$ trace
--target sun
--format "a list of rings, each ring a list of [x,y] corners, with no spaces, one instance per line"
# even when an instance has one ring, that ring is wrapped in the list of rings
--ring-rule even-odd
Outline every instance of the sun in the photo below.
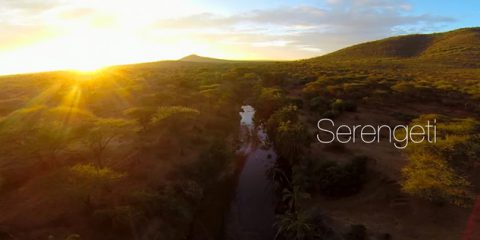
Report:
[[[95,66],[89,66],[87,67],[81,67],[70,69],[71,72],[75,73],[76,77],[77,76],[76,80],[82,82],[90,81],[94,79],[95,77],[96,76],[100,74],[104,68],[105,67]]]
[[[87,55],[76,54],[71,58],[67,60],[69,60],[68,69],[69,69],[78,73],[89,74],[97,73],[108,66],[108,64],[104,62],[97,56],[86,54]],[[88,49],[83,49],[85,53],[86,51],[87,53]]]
[[[79,82],[89,82],[95,79],[97,79],[97,76],[101,74],[105,67],[101,66],[80,66],[82,67],[72,68],[69,70],[74,73],[76,77],[75,79]]]
[[[106,66],[96,65],[80,65],[72,68],[72,70],[78,73],[88,75],[94,74],[102,70]]]
[[[68,58],[69,69],[79,72],[90,73],[96,72],[104,68],[108,65],[101,57],[90,53],[91,49],[88,49],[88,47],[82,46],[78,46],[79,52],[77,52]]]
[[[203,4],[192,4],[196,1],[180,0],[174,2],[162,0],[148,0],[130,1],[105,0],[103,1],[70,1],[69,7],[62,7],[45,15],[45,30],[41,34],[29,37],[29,42],[16,44],[6,48],[0,46],[0,74],[62,70],[69,70],[88,73],[95,72],[104,67],[134,63],[172,59],[176,59],[194,52],[206,55],[214,49],[214,45],[210,46],[210,42],[202,40],[198,42],[188,37],[190,30],[185,33],[183,29],[158,27],[159,21],[165,21],[182,16],[190,15],[203,9]]]

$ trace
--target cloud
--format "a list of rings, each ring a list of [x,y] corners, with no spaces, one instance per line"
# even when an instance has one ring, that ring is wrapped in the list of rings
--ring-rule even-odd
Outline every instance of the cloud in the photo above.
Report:
[[[114,25],[117,21],[116,17],[105,12],[93,8],[81,7],[63,7],[65,8],[60,8],[55,11],[54,17],[64,22],[84,22],[99,27],[106,27]]]
[[[64,1],[58,0],[44,0],[40,1],[36,0],[0,0],[0,6],[3,6],[2,10],[3,9],[13,10],[32,11],[41,11],[55,7],[62,3]]]
[[[34,0],[0,0],[0,36],[2,36],[0,40],[0,50],[11,50],[15,48],[28,45],[34,42],[46,40],[58,33],[58,32],[43,22],[42,16],[45,12],[58,6],[59,1],[55,0],[36,1]]]
[[[385,37],[401,33],[408,33],[417,31],[434,30],[437,25],[455,21],[453,18],[425,14],[421,15],[415,15],[410,13],[412,6],[403,0],[329,0],[324,8],[313,6],[292,6],[279,8],[255,10],[226,16],[212,13],[204,13],[176,19],[163,19],[154,26],[163,29],[168,29],[179,32],[186,31],[191,35],[196,32],[203,36],[209,30],[214,29],[219,38],[212,37],[213,41],[243,45],[251,49],[268,46],[273,47],[280,47],[284,50],[295,52],[292,56],[319,54],[320,48],[325,53],[356,43]]]
[[[12,50],[41,42],[50,40],[61,35],[67,30],[75,30],[67,25],[74,22],[82,22],[97,27],[107,27],[111,25],[115,22],[115,18],[96,9],[84,7],[80,5],[74,5],[72,1],[62,0],[0,0],[0,36],[3,36],[0,40],[0,50]]]
[[[408,3],[403,0],[329,0],[326,2],[330,3],[333,7],[338,7],[351,6],[355,8],[362,7],[367,7],[370,9],[396,9],[409,10],[413,7]]]
[[[0,36],[2,36],[0,43],[0,50],[8,50],[19,47],[28,45],[32,43],[32,42],[36,42],[46,40],[59,33],[53,29],[45,27],[31,26],[21,26],[3,25],[0,29]]]
[[[238,57],[288,59],[311,57],[327,53],[360,42],[377,39],[393,35],[417,32],[428,32],[455,20],[447,17],[412,13],[412,6],[404,0],[327,0],[321,5],[289,5],[281,7],[264,8],[240,12],[234,10],[229,14],[216,12],[209,8],[204,12],[200,12],[195,8],[190,15],[182,14],[182,17],[170,18],[168,16],[180,16],[175,11],[189,6],[180,5],[168,10],[169,2],[162,2],[163,13],[159,14],[154,7],[157,1],[142,0],[132,5],[123,5],[124,1],[119,1],[118,5],[100,4],[89,4],[89,1],[58,0],[0,0],[0,46],[0,50],[11,49],[28,45],[35,41],[46,41],[53,36],[68,32],[91,28],[116,31],[119,36],[139,38],[141,43],[148,42],[154,45],[173,44],[180,42],[186,46],[201,45],[206,52],[238,52],[224,57]],[[131,10],[131,6],[138,7]]]
[[[97,14],[97,10],[96,10],[92,8],[71,8],[69,9],[65,9],[59,12],[59,17],[66,20],[77,19],[88,17]]]

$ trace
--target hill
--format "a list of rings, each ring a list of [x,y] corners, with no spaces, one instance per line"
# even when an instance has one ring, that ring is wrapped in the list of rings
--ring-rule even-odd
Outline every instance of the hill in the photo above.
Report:
[[[191,55],[189,55],[178,60],[179,61],[188,62],[192,62],[211,63],[218,63],[235,62],[233,61],[222,59],[212,58],[200,56],[193,54]]]
[[[476,62],[480,57],[480,27],[474,28],[464,28],[442,33],[424,34],[418,34],[398,36],[351,46],[323,56],[314,58],[311,60],[331,60],[350,61],[367,60],[390,59],[416,59],[424,61],[452,61],[466,63]]]

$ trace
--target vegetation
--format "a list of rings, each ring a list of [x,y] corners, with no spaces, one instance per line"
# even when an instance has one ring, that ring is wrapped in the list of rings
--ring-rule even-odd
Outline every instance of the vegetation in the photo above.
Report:
[[[479,75],[478,67],[473,60],[479,57],[479,50],[471,44],[479,42],[478,27],[431,35],[402,36],[359,45],[339,51],[323,57],[301,61],[286,68],[297,74],[297,84],[285,80],[269,85],[270,89],[279,87],[284,99],[294,98],[301,94],[300,104],[290,107],[285,99],[276,103],[285,106],[272,109],[258,108],[267,113],[263,118],[269,137],[280,157],[279,163],[268,173],[275,183],[275,188],[281,199],[277,210],[280,214],[277,222],[279,235],[288,239],[316,239],[318,232],[311,227],[315,221],[303,216],[300,211],[313,212],[306,200],[291,200],[317,193],[332,199],[358,194],[370,179],[367,162],[376,162],[368,157],[355,157],[346,162],[320,160],[309,153],[309,149],[316,147],[291,136],[282,141],[280,126],[287,126],[293,134],[296,124],[314,124],[320,117],[335,118],[364,110],[381,109],[401,123],[413,125],[437,118],[439,141],[434,144],[412,144],[406,149],[408,164],[402,169],[397,169],[402,173],[401,190],[406,193],[433,202],[446,203],[465,207],[470,205],[478,187],[474,171],[478,171],[478,115]],[[368,239],[366,226],[354,225],[350,231],[344,234],[345,239]],[[333,145],[322,148],[337,155],[356,154],[347,150],[345,145]],[[404,112],[398,109],[402,105],[418,106],[422,110]],[[392,239],[391,234],[382,234],[382,239]],[[377,123],[375,119],[369,119],[371,124]],[[386,123],[379,120],[380,125]]]
[[[0,198],[2,210],[1,224],[27,224],[21,217],[36,209],[45,209],[51,212],[33,218],[36,223],[25,225],[25,230],[11,233],[24,239],[42,237],[33,235],[32,229],[47,225],[46,230],[59,238],[78,239],[125,239],[140,238],[183,239],[187,236],[198,216],[198,209],[204,205],[204,195],[215,191],[216,185],[229,183],[233,173],[231,163],[239,120],[238,111],[240,104],[249,96],[238,89],[241,85],[223,79],[228,77],[243,78],[244,74],[229,67],[205,65],[200,66],[164,63],[154,66],[148,65],[115,67],[90,76],[69,72],[57,72],[34,75],[7,76],[0,79],[3,91],[2,101],[7,101],[12,96],[22,103],[2,108],[6,111],[0,120],[0,171],[1,179]],[[49,223],[65,220],[70,235],[55,230],[55,226]],[[220,230],[221,225],[209,226],[204,234],[214,234]],[[8,202],[9,196],[17,195],[20,189],[27,194],[23,197],[16,197],[16,202]],[[223,209],[219,209],[214,217],[223,218]],[[33,203],[28,203],[35,194],[42,196]],[[224,192],[223,201],[228,201],[229,192]],[[210,98],[215,99],[215,104],[208,102]],[[207,96],[204,89],[211,89]]]
[[[277,163],[267,174],[273,181],[278,199],[276,229],[278,239],[366,239],[371,226],[355,225],[346,233],[338,233],[314,205],[320,199],[353,199],[373,180],[382,188],[395,176],[384,176],[395,171],[401,174],[401,192],[428,201],[469,207],[479,185],[475,180],[480,155],[479,116],[480,84],[478,59],[479,28],[473,28],[429,35],[402,36],[354,46],[322,57],[292,62],[235,62],[191,56],[180,61],[170,61],[111,67],[94,74],[55,72],[0,77],[0,226],[14,226],[0,235],[22,239],[44,239],[51,235],[57,239],[203,239],[221,235],[223,219],[230,200],[237,166],[233,160],[238,143],[239,111],[241,105],[250,104],[256,108],[255,123],[266,130],[268,139],[278,155]],[[389,121],[413,124],[436,118],[438,123],[438,142],[434,144],[411,144],[405,151],[408,162],[402,169],[397,165],[382,172],[371,171],[373,159],[366,157],[353,157],[359,153],[347,146],[333,144],[327,147],[314,142],[315,123],[321,117],[337,118],[344,121],[354,120],[384,121],[361,113],[383,111]],[[317,155],[320,149],[330,156]],[[387,233],[383,239],[393,238]],[[368,197],[379,198],[380,194]]]
[[[403,170],[406,179],[403,185],[405,191],[412,194],[435,201],[444,201],[453,203],[459,205],[465,205],[473,199],[473,195],[471,187],[471,182],[467,179],[468,173],[477,163],[480,152],[480,144],[478,136],[478,123],[472,119],[448,119],[447,117],[435,115],[423,115],[418,118],[413,120],[412,125],[421,121],[436,119],[441,122],[437,129],[438,141],[436,144],[415,144],[410,146],[407,150],[409,163]]]

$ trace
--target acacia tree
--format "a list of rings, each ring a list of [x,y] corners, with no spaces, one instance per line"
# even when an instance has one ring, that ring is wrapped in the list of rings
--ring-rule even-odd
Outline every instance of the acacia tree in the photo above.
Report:
[[[134,119],[142,128],[143,131],[146,131],[150,125],[154,115],[156,113],[156,109],[152,107],[134,107],[136,108],[131,108],[126,110],[124,113],[127,116]]]
[[[175,142],[179,149],[180,154],[183,154],[183,149],[186,144],[186,140],[189,138],[188,133],[193,129],[196,124],[196,119],[200,113],[198,110],[186,107],[180,106],[170,106],[166,107],[162,107],[158,108],[152,120],[152,123],[159,132],[159,141],[162,137],[168,139],[169,144]]]
[[[91,153],[96,166],[100,168],[103,167],[103,158],[106,151],[108,147],[116,141],[120,141],[122,137],[126,136],[134,130],[132,122],[122,119],[104,119],[100,118],[84,126],[85,136],[83,139],[85,146],[89,149]]]
[[[22,158],[23,160],[31,158],[29,156],[32,152],[30,144],[34,142],[34,134],[36,127],[37,121],[42,118],[45,112],[46,108],[45,106],[31,106],[33,107],[22,108],[13,112],[0,120],[0,153],[2,158],[11,157],[11,158],[18,157]],[[22,154],[22,156],[18,155]]]
[[[102,194],[104,189],[114,184],[118,180],[125,176],[122,174],[114,171],[108,168],[99,168],[90,164],[79,164],[72,166],[69,170],[70,172],[68,181],[70,194],[74,197],[81,200],[85,204],[88,209],[92,208],[94,203],[93,198]]]
[[[63,107],[49,108],[42,106],[34,106],[15,111],[3,119],[0,124],[0,131],[1,135],[0,140],[2,142],[0,152],[13,158],[18,158],[25,162],[29,160],[38,161],[48,166],[57,161],[59,155],[74,141],[76,130],[82,122],[92,118],[93,115],[80,109]]]
[[[32,139],[31,150],[41,159],[43,163],[49,165],[56,162],[58,157],[63,151],[67,149],[71,142],[73,141],[74,137],[70,128],[63,127],[59,122],[51,122],[37,125],[35,129],[35,135]]]
[[[256,105],[257,111],[256,116],[257,120],[261,121],[265,121],[277,110],[282,107],[286,100],[285,96],[281,89],[277,88],[262,88],[259,95],[258,99],[255,105]]]

